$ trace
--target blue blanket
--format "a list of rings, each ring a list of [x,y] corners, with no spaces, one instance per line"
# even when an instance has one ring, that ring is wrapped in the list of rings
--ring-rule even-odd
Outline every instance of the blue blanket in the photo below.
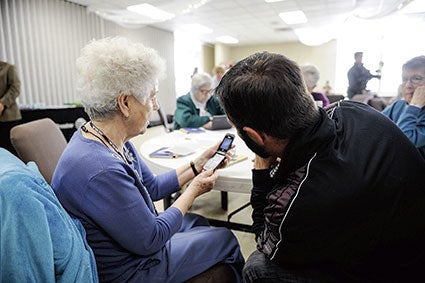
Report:
[[[84,229],[79,221],[70,217],[59,202],[50,186],[45,181],[34,162],[30,162],[26,165],[12,154],[2,148],[0,148],[0,254],[0,282],[98,282],[96,267],[93,254],[85,239],[85,233]]]

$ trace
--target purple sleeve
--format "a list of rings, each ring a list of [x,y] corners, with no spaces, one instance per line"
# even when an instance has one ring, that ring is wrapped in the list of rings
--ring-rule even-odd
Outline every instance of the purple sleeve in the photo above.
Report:
[[[179,185],[176,173],[176,170],[171,170],[163,174],[155,175],[143,161],[138,154],[133,144],[129,143],[126,145],[132,153],[135,158],[135,168],[142,177],[144,183],[150,194],[153,201],[159,200],[181,189]]]
[[[171,207],[158,216],[151,211],[146,201],[135,185],[133,178],[124,171],[116,170],[107,170],[93,177],[88,184],[88,189],[84,197],[83,209],[85,214],[90,218],[103,230],[122,246],[126,249],[137,254],[151,254],[161,249],[170,238],[173,235],[179,230],[182,222],[182,214],[177,208]]]
[[[324,107],[328,105],[329,105],[329,100],[326,95],[323,94],[319,92],[313,92],[311,93],[315,101],[322,101],[322,107]]]

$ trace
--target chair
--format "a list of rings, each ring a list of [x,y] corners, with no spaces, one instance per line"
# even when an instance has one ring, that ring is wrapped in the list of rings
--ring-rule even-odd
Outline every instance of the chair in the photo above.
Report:
[[[53,174],[59,159],[67,144],[67,142],[58,125],[56,125],[49,117],[18,125],[12,128],[10,134],[11,141],[19,156],[24,162],[34,161],[37,165],[41,173],[47,182],[50,184],[52,179]]]
[[[159,101],[157,101],[158,106],[159,106],[158,110],[157,110],[162,124],[164,127],[166,132],[172,132],[173,130],[173,125],[168,122],[168,119],[166,114],[162,107],[160,105]]]
[[[325,95],[328,97],[329,101],[330,105],[331,104],[338,101],[346,99],[344,95],[334,94],[328,94],[330,95]]]
[[[384,99],[381,98],[376,95],[372,94],[356,94],[358,95],[354,95],[351,99],[353,101],[360,102],[368,105],[374,108],[379,111],[380,111],[384,110],[387,105],[387,104]]]

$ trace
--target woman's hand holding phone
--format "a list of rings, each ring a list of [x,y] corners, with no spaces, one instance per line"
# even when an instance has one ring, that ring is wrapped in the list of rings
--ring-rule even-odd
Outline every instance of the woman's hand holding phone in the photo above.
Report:
[[[217,168],[221,168],[221,166],[225,166],[227,163],[225,158],[229,159],[228,151],[232,148],[234,138],[234,134],[227,133],[220,144],[217,150],[211,158],[204,164],[203,169],[206,170],[216,170]]]
[[[231,146],[225,152],[225,156],[215,169],[217,169],[224,168],[228,163],[231,157],[231,150],[229,153],[229,149],[232,149],[236,146],[232,143],[235,136],[231,134],[226,134],[224,139],[221,141],[212,146],[203,152],[199,157],[194,160],[195,166],[199,172],[206,169],[204,167],[210,159],[214,158],[217,152],[222,151],[222,149],[220,149],[223,145],[224,140],[225,141],[224,146]],[[231,141],[228,145],[229,139],[232,139],[232,142]]]

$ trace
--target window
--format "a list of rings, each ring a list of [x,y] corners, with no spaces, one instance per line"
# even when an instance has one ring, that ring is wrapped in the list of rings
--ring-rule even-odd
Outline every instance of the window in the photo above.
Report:
[[[175,44],[175,66],[176,92],[177,96],[181,96],[186,94],[189,92],[191,84],[191,77],[193,73],[196,67],[200,73],[202,70],[202,65],[201,67],[202,57],[201,42],[192,35],[187,33],[181,32],[175,32],[174,36]]]
[[[420,31],[425,29],[425,23],[418,18],[416,18],[399,15],[395,15],[384,19],[376,20],[352,20],[347,23],[343,33],[341,33],[337,40],[337,59],[335,89],[337,93],[346,93],[348,84],[347,73],[349,69],[354,63],[354,52],[359,51],[364,52],[363,57],[364,66],[374,75],[379,68],[379,63],[381,60],[384,64],[382,68],[382,80],[374,79],[370,80],[367,86],[370,91],[377,93],[381,96],[396,96],[398,87],[401,83],[401,67],[407,60],[420,55],[425,55],[423,47],[425,44],[425,40]]]

